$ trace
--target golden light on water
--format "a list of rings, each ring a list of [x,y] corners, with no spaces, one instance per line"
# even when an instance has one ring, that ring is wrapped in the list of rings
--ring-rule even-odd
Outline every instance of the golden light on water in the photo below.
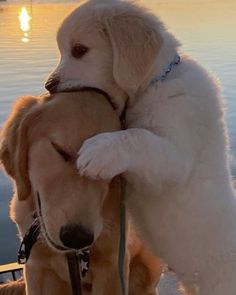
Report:
[[[20,22],[20,27],[23,32],[23,38],[20,40],[25,43],[29,42],[29,33],[28,33],[30,29],[30,23],[31,17],[28,12],[26,8],[27,7],[22,7],[19,15],[18,18]]]

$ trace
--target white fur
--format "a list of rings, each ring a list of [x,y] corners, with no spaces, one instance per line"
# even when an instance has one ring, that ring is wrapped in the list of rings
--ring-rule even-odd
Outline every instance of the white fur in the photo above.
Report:
[[[187,56],[182,56],[180,64],[172,71],[164,82],[160,82],[153,86],[149,86],[151,80],[162,71],[163,67],[171,62],[179,44],[157,19],[144,10],[126,2],[118,1],[100,3],[93,1],[86,4],[74,12],[66,19],[59,32],[58,40],[63,60],[54,74],[61,78],[60,90],[66,89],[65,85],[71,81],[78,85],[84,84],[100,88],[107,92],[113,97],[119,112],[123,109],[124,103],[128,101],[126,121],[127,130],[112,133],[100,134],[86,141],[79,152],[77,164],[81,174],[96,178],[110,178],[122,172],[127,180],[127,205],[140,232],[156,254],[161,256],[177,274],[190,294],[207,295],[236,295],[236,202],[231,180],[228,155],[228,136],[224,121],[224,108],[218,81],[196,62]],[[140,42],[136,44],[131,33],[127,42],[126,33],[118,35],[113,24],[119,18],[130,18],[130,23],[136,17],[137,26],[146,26],[151,42],[160,34],[162,41],[160,49],[156,53],[150,45],[150,54],[153,54],[152,62],[143,54],[144,63],[136,48]],[[71,40],[77,40],[91,48],[88,54],[78,60],[71,58],[70,51]],[[132,29],[135,36],[136,25],[131,28],[127,25],[127,30]],[[107,31],[103,36],[101,22]],[[120,36],[119,40],[115,40],[116,35]],[[146,44],[146,38],[141,45]]]

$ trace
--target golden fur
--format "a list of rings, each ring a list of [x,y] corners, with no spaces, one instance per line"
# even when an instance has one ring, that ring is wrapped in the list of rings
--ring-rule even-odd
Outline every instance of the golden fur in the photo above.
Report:
[[[23,279],[19,279],[19,280],[11,282],[1,285],[0,286],[0,294],[3,295],[25,295],[25,284]]]
[[[84,226],[93,230],[96,239],[91,249],[90,264],[89,271],[83,281],[83,294],[120,294],[120,286],[117,268],[117,259],[119,240],[119,209],[120,181],[118,177],[111,182],[100,180],[93,180],[78,175],[75,162],[77,152],[85,139],[101,132],[119,130],[120,124],[118,118],[105,98],[99,94],[85,92],[78,94],[58,94],[52,97],[24,97],[18,100],[3,128],[0,152],[0,159],[8,174],[16,181],[16,191],[11,204],[11,218],[17,223],[21,238],[32,222],[32,215],[36,208],[35,190],[39,192],[42,205],[42,218],[45,228],[42,232],[40,239],[33,248],[30,258],[25,267],[24,274],[26,285],[26,294],[31,295],[48,295],[50,289],[50,295],[61,295],[70,294],[69,278],[64,253],[56,251],[51,246],[47,238],[49,236],[57,245],[61,245],[59,234],[60,229],[63,225],[75,223],[80,215],[80,221]],[[162,269],[161,262],[148,251],[137,237],[129,223],[128,230],[126,265],[126,283],[129,288],[129,295],[150,295],[155,293],[155,286],[159,279]],[[22,283],[18,283],[19,293],[15,291],[16,282],[5,288],[5,294],[0,290],[1,295],[22,294]],[[62,149],[71,156],[71,160],[66,162],[53,146],[52,142],[57,144]]]

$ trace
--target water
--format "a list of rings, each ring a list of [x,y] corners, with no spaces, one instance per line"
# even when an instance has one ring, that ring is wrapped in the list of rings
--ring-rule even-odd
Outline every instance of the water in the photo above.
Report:
[[[44,92],[43,84],[48,74],[57,64],[58,56],[55,39],[55,35],[58,25],[66,14],[77,6],[79,1],[35,1],[31,8],[28,1],[16,1],[0,2],[0,126],[6,118],[12,103],[16,97],[25,94],[39,94]],[[181,41],[183,45],[183,50],[188,52],[217,74],[223,85],[223,91],[227,101],[227,122],[229,127],[231,142],[232,155],[236,156],[236,104],[235,100],[236,94],[236,35],[235,31],[236,25],[236,0],[223,1],[207,0],[142,0],[141,2],[148,6],[164,20]],[[8,204],[12,194],[10,181],[0,172],[0,264],[15,261],[18,241],[16,237],[16,230],[8,217]],[[23,2],[31,12],[32,18],[29,29],[25,34],[20,28],[18,17]],[[232,161],[232,171],[236,176],[236,166]]]

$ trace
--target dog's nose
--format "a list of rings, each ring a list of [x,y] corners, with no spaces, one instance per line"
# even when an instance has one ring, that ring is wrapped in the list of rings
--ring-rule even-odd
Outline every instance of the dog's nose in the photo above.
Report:
[[[57,89],[58,84],[59,86],[60,81],[59,79],[54,77],[55,78],[49,78],[45,84],[45,88],[51,93],[55,93]]]
[[[89,246],[92,244],[94,240],[94,236],[92,232],[80,226],[75,224],[70,224],[72,225],[63,226],[60,231],[60,238],[64,246],[65,246],[72,249],[81,249]]]

